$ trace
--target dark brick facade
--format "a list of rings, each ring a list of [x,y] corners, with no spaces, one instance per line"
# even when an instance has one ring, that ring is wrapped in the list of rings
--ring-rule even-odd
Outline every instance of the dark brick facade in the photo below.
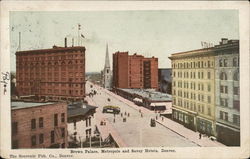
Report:
[[[16,52],[16,65],[17,87],[17,92],[19,96],[23,96],[34,95],[41,99],[48,100],[48,99],[55,100],[80,100],[84,98],[85,94],[85,47],[58,47],[54,46],[52,49],[34,50],[26,51],[22,51]]]
[[[54,104],[46,104],[38,106],[27,107],[19,108],[12,108],[11,114],[12,124],[12,148],[16,149],[17,148],[60,148],[58,147],[65,148],[68,146],[67,133],[67,103],[58,103]]]
[[[116,88],[153,88],[157,89],[158,87],[158,58],[144,58],[144,56],[135,54],[133,55],[128,55],[128,52],[117,52],[113,54],[113,86]]]

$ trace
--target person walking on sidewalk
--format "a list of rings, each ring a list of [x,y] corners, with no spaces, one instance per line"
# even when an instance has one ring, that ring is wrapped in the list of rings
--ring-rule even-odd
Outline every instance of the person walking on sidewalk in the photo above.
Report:
[[[199,133],[199,139],[201,139],[202,135],[203,134]]]

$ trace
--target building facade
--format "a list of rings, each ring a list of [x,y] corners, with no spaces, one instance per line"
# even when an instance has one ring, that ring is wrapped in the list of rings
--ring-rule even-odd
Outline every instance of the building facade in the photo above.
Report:
[[[204,49],[196,50],[185,52],[172,54],[170,58],[172,61],[172,74],[173,78],[172,82],[173,112],[173,119],[187,127],[193,130],[210,135],[215,135],[216,131],[215,130],[215,87],[214,83],[215,77],[215,59],[214,54],[212,48],[206,48]]]
[[[77,147],[90,147],[91,143],[93,146],[94,141],[93,141],[98,132],[96,132],[97,126],[96,128],[95,118],[94,114],[95,116],[96,108],[98,107],[93,106],[83,103],[74,103],[76,104],[72,104],[68,105],[68,140],[69,146],[70,148]],[[92,138],[92,143],[89,142]]]
[[[112,87],[112,71],[111,71],[109,58],[108,45],[106,47],[106,51],[105,64],[104,68],[102,72],[102,86],[107,89],[111,89]]]
[[[215,46],[215,51],[216,55],[215,60],[215,78],[216,110],[216,125],[217,137],[218,141],[222,142],[229,146],[240,146],[240,94],[239,71],[239,40],[234,40],[222,39],[220,45]]]
[[[131,55],[128,54],[128,52],[117,52],[113,54],[113,87],[118,88],[152,88],[157,89],[158,87],[158,58],[145,58],[144,56],[135,54]]]
[[[38,98],[42,100],[83,100],[85,95],[85,47],[62,47],[52,46],[54,47],[51,49],[20,51],[16,52],[16,66],[17,92],[19,96],[27,96],[34,95]]]
[[[12,102],[11,105],[12,135],[12,149],[27,148],[64,148],[68,147],[67,132],[67,103],[38,103],[16,102]]]

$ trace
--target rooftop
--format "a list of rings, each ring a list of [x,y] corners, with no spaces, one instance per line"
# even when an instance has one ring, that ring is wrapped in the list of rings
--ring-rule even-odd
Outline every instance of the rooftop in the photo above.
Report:
[[[81,116],[79,115],[83,116],[87,114],[90,110],[94,110],[98,107],[90,105],[83,103],[75,103],[73,104],[68,104],[68,117]]]
[[[55,103],[49,102],[41,102],[43,103],[39,102],[28,102],[18,101],[14,101],[16,102],[11,102],[11,108],[12,110],[19,109],[28,108],[41,106],[53,104]]]
[[[76,51],[81,50],[85,51],[85,47],[80,46],[68,47],[63,47],[53,46],[53,48],[46,49],[30,50],[21,51],[17,51],[16,54],[31,53],[48,53],[55,52],[70,51]]]
[[[132,94],[136,94],[144,98],[146,98],[152,101],[172,101],[172,96],[168,94],[156,91],[154,90],[156,89],[125,89],[119,88],[119,89],[129,93]]]

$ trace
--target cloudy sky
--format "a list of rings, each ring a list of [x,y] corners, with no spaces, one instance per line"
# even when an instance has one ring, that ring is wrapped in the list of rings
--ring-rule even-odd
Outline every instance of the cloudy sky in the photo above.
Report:
[[[112,54],[117,51],[129,51],[130,54],[136,53],[141,54],[147,57],[154,56],[159,58],[159,68],[170,68],[171,61],[167,58],[173,53],[201,48],[201,41],[209,42],[214,44],[218,44],[221,38],[239,39],[238,12],[233,10],[188,10],[184,11],[176,10],[166,10],[162,11],[158,11],[95,11],[73,12],[11,12],[10,17],[10,24],[11,56],[12,61],[11,70],[15,72],[15,53],[18,47],[18,33],[21,32],[21,50],[40,49],[45,49],[50,48],[54,45],[63,46],[65,37],[69,37],[68,45],[71,45],[72,38],[75,37],[75,45],[77,42],[77,28],[78,22],[81,26],[81,32],[85,37],[82,42],[86,49],[86,72],[100,71],[104,66],[105,52],[106,42],[109,46],[110,61],[112,62]]]

